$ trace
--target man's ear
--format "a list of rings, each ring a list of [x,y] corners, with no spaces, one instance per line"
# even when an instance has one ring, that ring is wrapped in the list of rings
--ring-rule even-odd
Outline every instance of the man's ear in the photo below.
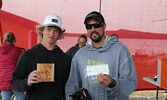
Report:
[[[78,44],[79,42],[79,37],[78,39]]]

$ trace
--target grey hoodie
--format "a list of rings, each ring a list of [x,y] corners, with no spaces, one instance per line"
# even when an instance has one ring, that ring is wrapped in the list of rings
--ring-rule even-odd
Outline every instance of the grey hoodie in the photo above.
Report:
[[[118,41],[116,37],[110,37],[106,36],[106,39],[104,45],[100,48],[94,48],[92,45],[92,41],[90,40],[88,44],[84,47],[79,50],[75,55],[72,61],[70,75],[65,88],[66,90],[66,99],[68,100],[72,100],[72,98],[68,96],[72,94],[73,94],[81,88],[85,88],[87,89],[92,100],[129,100],[129,95],[134,91],[137,86],[137,79],[135,67],[132,57],[128,50],[128,49],[125,45]],[[98,65],[101,64],[108,64],[109,68],[109,74],[116,82],[116,86],[112,88],[110,88],[107,86],[102,86],[98,83],[97,76],[87,76],[86,70],[86,66],[91,65]]]

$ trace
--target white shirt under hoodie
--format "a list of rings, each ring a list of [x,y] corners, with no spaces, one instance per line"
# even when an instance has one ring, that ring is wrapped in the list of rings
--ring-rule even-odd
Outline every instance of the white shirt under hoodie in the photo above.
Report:
[[[80,88],[85,88],[87,89],[92,100],[129,100],[129,95],[134,91],[137,86],[137,79],[135,67],[132,57],[126,46],[122,43],[118,41],[116,37],[110,37],[106,36],[106,38],[105,42],[103,46],[99,48],[94,48],[92,44],[92,43],[91,39],[86,46],[80,49],[79,50],[75,55],[72,61],[70,75],[65,87],[66,95],[66,99],[68,100],[72,100],[72,98],[68,96],[71,95],[80,90]],[[110,88],[107,86],[102,86],[98,83],[97,76],[95,75],[91,76],[87,76],[86,70],[86,66],[93,65],[98,65],[101,64],[108,64],[109,68],[109,74],[116,82],[116,86],[112,88]]]

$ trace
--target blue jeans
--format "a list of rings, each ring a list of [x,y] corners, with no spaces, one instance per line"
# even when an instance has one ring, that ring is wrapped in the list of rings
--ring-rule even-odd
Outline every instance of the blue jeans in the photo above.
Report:
[[[17,99],[18,100],[24,100],[25,99],[25,95],[24,92],[18,92],[14,90],[1,90],[2,98],[2,100],[10,100],[11,97],[13,93],[14,93]]]

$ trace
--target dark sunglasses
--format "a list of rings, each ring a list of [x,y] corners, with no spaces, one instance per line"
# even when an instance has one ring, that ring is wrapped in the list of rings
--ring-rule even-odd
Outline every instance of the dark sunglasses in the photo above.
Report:
[[[87,30],[93,29],[92,28],[93,25],[95,28],[99,28],[105,24],[103,23],[97,22],[99,23],[91,24],[85,24]]]

